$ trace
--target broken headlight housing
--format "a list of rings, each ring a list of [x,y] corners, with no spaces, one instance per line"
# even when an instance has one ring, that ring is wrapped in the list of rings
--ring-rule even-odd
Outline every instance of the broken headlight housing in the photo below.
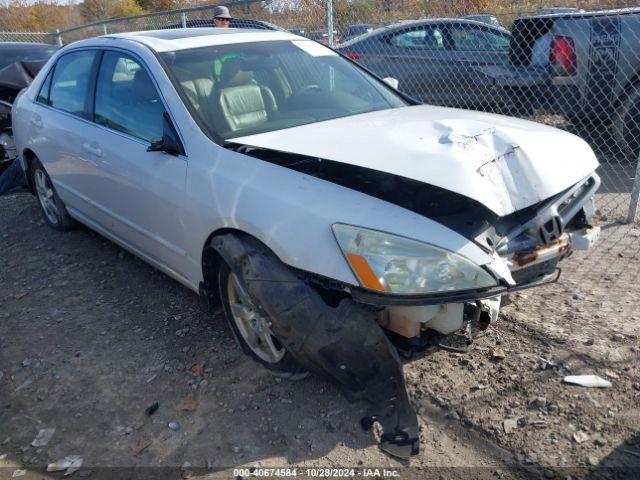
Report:
[[[378,231],[342,224],[333,224],[332,229],[342,251],[362,287],[372,290],[386,293],[404,295],[415,295],[486,288],[496,286],[497,282],[487,271],[465,258],[455,253],[438,247],[402,237]]]

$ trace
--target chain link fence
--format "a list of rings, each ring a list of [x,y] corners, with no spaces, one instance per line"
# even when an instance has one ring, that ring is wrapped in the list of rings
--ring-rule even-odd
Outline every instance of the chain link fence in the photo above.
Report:
[[[233,18],[232,27],[271,29],[285,29],[332,46],[380,76],[397,78],[400,90],[425,103],[505,114],[562,128],[583,138],[591,145],[601,164],[600,173],[603,181],[598,200],[601,216],[604,221],[633,220],[640,191],[638,156],[640,149],[640,8],[633,8],[633,2],[614,0],[557,2],[522,0],[507,4],[490,0],[317,0],[271,1],[242,0],[228,3]],[[64,44],[93,36],[139,30],[212,26],[212,5],[104,21],[51,33],[0,32],[1,41],[41,41]]]

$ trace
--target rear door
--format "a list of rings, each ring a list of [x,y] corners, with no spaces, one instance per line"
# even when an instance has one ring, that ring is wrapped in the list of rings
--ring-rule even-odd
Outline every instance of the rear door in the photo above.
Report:
[[[449,81],[452,89],[464,105],[495,104],[499,102],[501,93],[496,87],[495,77],[499,76],[496,72],[502,72],[509,63],[509,53],[510,35],[506,32],[484,26],[461,23],[451,23],[446,31],[451,49],[451,59],[455,66],[455,73]]]
[[[451,103],[451,92],[448,85],[453,71],[450,55],[445,44],[446,40],[442,26],[438,24],[428,23],[404,28],[386,36],[385,41],[388,45],[388,51],[385,68],[387,75],[398,79],[400,90],[419,100],[430,103],[447,105]]]
[[[147,152],[152,142],[161,140],[163,131],[163,116],[166,108],[153,79],[141,60],[131,54],[116,50],[105,50],[97,75],[93,113],[93,122],[85,131],[83,143],[91,158],[93,173],[86,181],[104,227],[140,254],[180,275],[185,256],[182,207],[184,203],[187,157],[158,152]]]
[[[83,148],[85,135],[90,126],[89,117],[89,98],[91,79],[98,62],[98,51],[94,49],[72,51],[60,57],[48,74],[39,92],[31,110],[28,126],[32,144],[38,157],[51,177],[56,190],[69,209],[86,213],[90,209],[89,192],[84,181],[86,177],[92,170],[87,152]]]

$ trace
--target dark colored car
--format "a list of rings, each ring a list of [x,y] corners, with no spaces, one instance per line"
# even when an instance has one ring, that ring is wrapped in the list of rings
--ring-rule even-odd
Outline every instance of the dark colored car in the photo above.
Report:
[[[50,44],[36,43],[10,42],[0,42],[0,70],[13,63],[19,61],[35,61],[48,60],[59,47]]]
[[[475,14],[473,15],[467,15],[461,18],[476,21],[487,24],[494,27],[502,28],[506,28],[499,20],[496,16],[488,14]]]
[[[28,85],[44,62],[54,54],[58,47],[50,44],[9,42],[0,42],[0,194],[11,189],[19,183],[19,179],[15,178],[11,171],[7,171],[12,164],[16,157],[16,153],[12,138],[11,121],[11,105],[19,91]]]
[[[306,37],[307,35],[307,30],[306,28],[302,28],[296,27],[297,28],[292,28],[288,29],[289,32],[294,34],[297,35]]]
[[[325,45],[329,44],[328,43],[329,37],[327,29],[320,29],[314,30],[309,32],[308,38],[312,39]],[[336,30],[334,30],[333,37],[333,41],[334,45],[341,42],[340,36]]]
[[[361,24],[353,24],[348,26],[346,33],[345,40],[349,40],[356,37],[373,31],[374,26],[370,24],[363,23]]]
[[[368,34],[358,37],[339,46],[337,50],[366,67],[381,77],[395,77],[399,82],[399,90],[422,102],[457,107],[473,107],[500,104],[504,99],[502,88],[497,84],[496,75],[509,67],[509,46],[511,35],[506,29],[493,27],[477,21],[459,19],[430,19],[401,22],[377,29]]]

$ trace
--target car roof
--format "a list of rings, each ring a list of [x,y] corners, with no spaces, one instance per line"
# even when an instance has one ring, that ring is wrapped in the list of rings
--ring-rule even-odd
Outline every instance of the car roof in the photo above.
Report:
[[[253,42],[283,40],[310,40],[285,31],[276,31],[260,29],[202,27],[204,28],[187,28],[129,32],[103,36],[98,38],[124,39],[141,43],[158,52],[172,51],[218,45]]]

